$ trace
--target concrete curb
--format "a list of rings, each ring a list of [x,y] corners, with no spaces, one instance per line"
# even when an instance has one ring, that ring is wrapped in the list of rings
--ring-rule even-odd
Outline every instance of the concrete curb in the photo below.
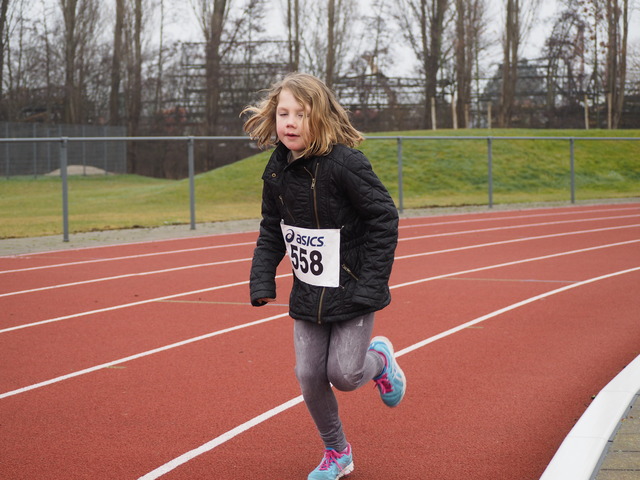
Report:
[[[592,478],[606,453],[608,444],[617,431],[621,420],[626,414],[640,390],[640,355],[613,379],[606,387],[602,389],[565,439],[542,475],[540,480],[588,480]]]

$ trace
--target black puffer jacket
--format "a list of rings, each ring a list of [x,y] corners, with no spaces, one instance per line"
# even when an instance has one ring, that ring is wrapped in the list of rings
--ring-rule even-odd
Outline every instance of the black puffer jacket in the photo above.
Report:
[[[369,162],[362,152],[337,144],[327,156],[301,158],[288,165],[287,158],[289,150],[280,143],[271,156],[263,175],[262,219],[251,270],[250,289],[252,305],[259,306],[257,299],[276,297],[275,272],[286,251],[285,244],[280,226],[281,222],[291,226],[315,229],[341,229],[340,254],[340,286],[335,288],[312,286],[295,277],[290,297],[290,315],[294,318],[321,323],[346,320],[384,308],[391,300],[388,284],[397,241],[398,213],[391,197],[372,169]]]

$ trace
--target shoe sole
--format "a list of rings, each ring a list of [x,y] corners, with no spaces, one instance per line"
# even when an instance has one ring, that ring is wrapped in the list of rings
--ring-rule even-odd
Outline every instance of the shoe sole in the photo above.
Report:
[[[347,476],[354,471],[354,463],[352,462],[344,468],[340,473],[336,479],[339,479]]]
[[[405,396],[407,383],[406,382],[406,377],[402,369],[396,360],[395,355],[394,349],[392,344],[388,338],[383,336],[377,336],[372,339],[370,343],[372,344],[377,341],[384,343],[388,348],[390,350],[393,361],[396,363],[396,367],[397,371],[402,379],[404,387],[402,394],[400,398],[395,405],[388,405],[385,403],[388,407],[393,408],[399,405]]]

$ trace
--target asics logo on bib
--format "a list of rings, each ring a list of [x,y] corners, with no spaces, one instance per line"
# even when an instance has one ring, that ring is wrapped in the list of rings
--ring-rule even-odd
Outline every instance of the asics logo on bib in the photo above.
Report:
[[[290,258],[294,274],[300,280],[311,285],[326,287],[338,287],[340,278],[340,229],[311,229],[287,225],[282,222],[281,228],[287,252]]]
[[[293,230],[288,230],[285,235],[285,242],[289,243],[293,242],[295,238],[295,243],[302,246],[320,247],[324,246],[324,236],[312,236],[302,235],[298,234],[297,237]]]

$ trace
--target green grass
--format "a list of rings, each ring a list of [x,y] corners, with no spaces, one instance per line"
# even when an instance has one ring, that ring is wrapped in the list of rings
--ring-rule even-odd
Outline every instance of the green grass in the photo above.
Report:
[[[190,222],[188,180],[162,180],[130,175],[117,176],[69,176],[69,224],[71,233],[98,230],[183,224]],[[487,157],[487,140],[403,140],[403,208],[419,208],[437,206],[486,205],[488,200]],[[556,136],[578,138],[575,144],[576,198],[582,200],[640,196],[640,141],[582,141],[577,137],[640,137],[639,130],[610,131],[606,130],[442,130],[381,133],[376,136]],[[569,141],[503,140],[493,138],[493,204],[570,201]],[[196,218],[199,223],[260,217],[261,175],[270,152],[257,155],[196,177]],[[21,177],[0,180],[0,238],[36,236],[62,233],[61,182],[59,178],[41,177],[36,179]],[[375,170],[398,202],[397,140],[371,140],[362,143],[361,149],[371,161]]]

